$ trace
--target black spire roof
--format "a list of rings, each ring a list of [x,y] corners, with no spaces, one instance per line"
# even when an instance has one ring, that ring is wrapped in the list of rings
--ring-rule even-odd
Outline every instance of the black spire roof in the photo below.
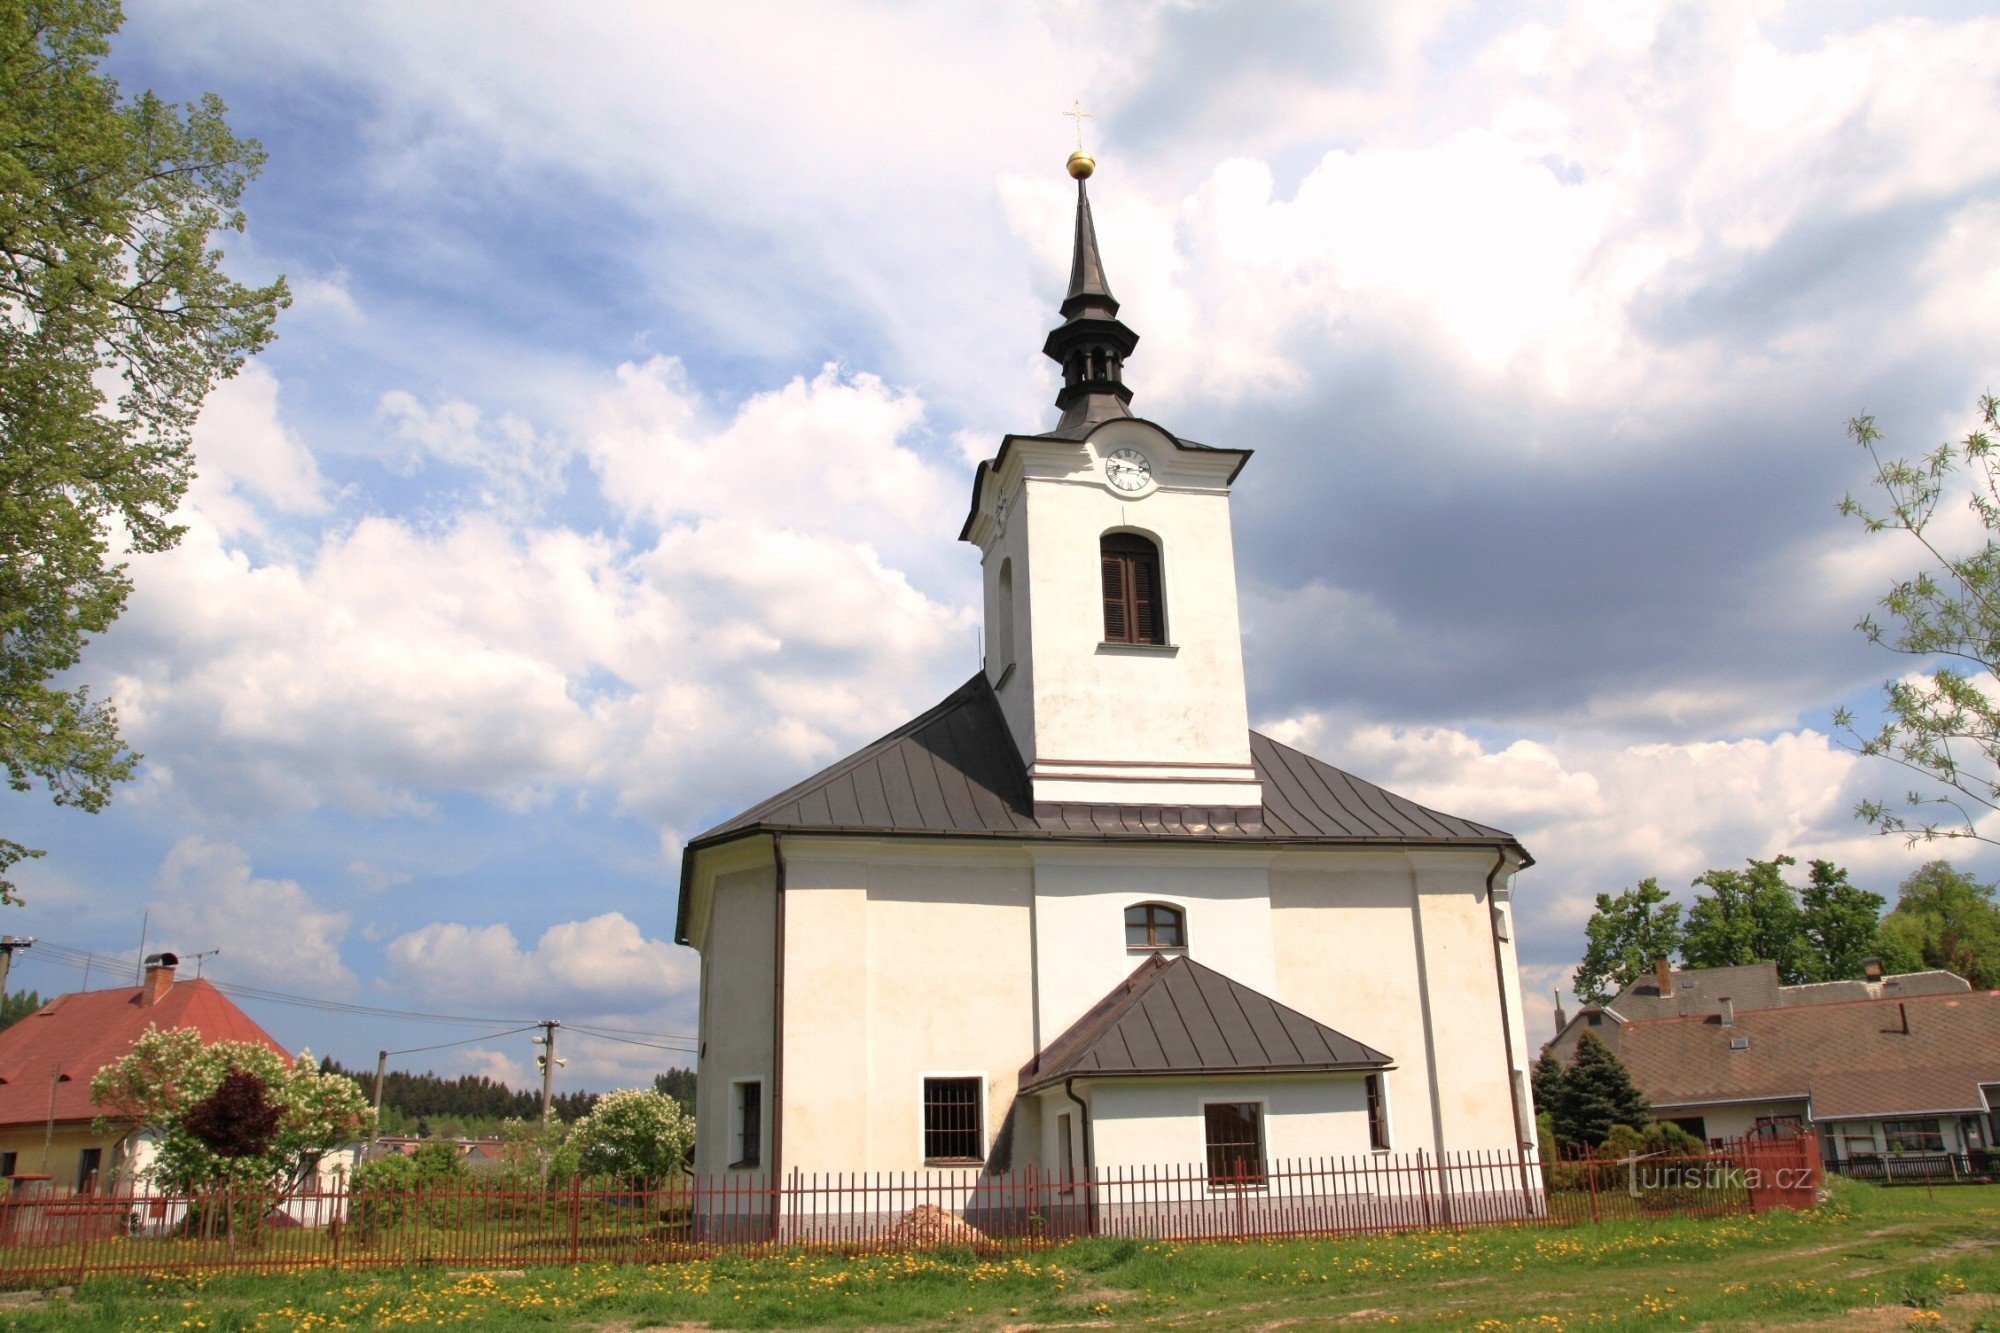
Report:
[[[1043,352],[1064,368],[1064,386],[1055,403],[1063,412],[1058,431],[1130,414],[1127,408],[1132,395],[1121,379],[1123,361],[1134,349],[1139,337],[1117,318],[1119,304],[1110,292],[1104,272],[1085,182],[1079,178],[1073,259],[1068,293],[1059,309],[1065,321],[1049,333]]]

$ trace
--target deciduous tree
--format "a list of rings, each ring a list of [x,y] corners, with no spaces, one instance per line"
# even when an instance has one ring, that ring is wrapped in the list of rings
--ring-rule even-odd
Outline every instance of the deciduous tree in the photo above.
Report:
[[[63,676],[122,609],[130,587],[121,555],[166,550],[182,535],[172,516],[192,474],[189,431],[207,393],[271,339],[274,316],[289,300],[283,280],[250,288],[225,275],[215,236],[245,227],[240,196],[264,158],[257,144],[233,136],[213,95],[181,108],[146,93],[126,100],[98,67],[123,16],[113,0],[0,0],[0,764],[16,791],[44,784],[58,804],[98,811],[135,766],[108,702]],[[0,838],[0,901],[14,900],[7,868],[38,851]]]
[[[1673,902],[1655,878],[1648,878],[1615,896],[1601,893],[1596,896],[1595,909],[1586,925],[1587,949],[1572,983],[1573,991],[1583,1000],[1602,1004],[1647,972],[1658,958],[1671,957],[1681,948],[1684,931],[1681,905]]]
[[[1825,859],[1810,861],[1808,882],[1800,892],[1802,927],[1807,949],[1806,961],[1807,980],[1820,981],[1855,979],[1864,975],[1864,960],[1880,953],[1878,927],[1885,901],[1882,895],[1853,886],[1846,870]]]
[[[1881,723],[1865,731],[1849,709],[1836,712],[1835,728],[1858,753],[1895,763],[1918,780],[1899,803],[1875,798],[1859,803],[1855,813],[1883,833],[1904,836],[1911,845],[1942,839],[2000,840],[1978,822],[2000,808],[2000,693],[1996,693],[1995,668],[2000,662],[2000,461],[1994,454],[1994,431],[2000,430],[2000,400],[1989,394],[1979,399],[1980,424],[1956,445],[1946,443],[1917,459],[1883,459],[1878,447],[1883,437],[1872,416],[1851,419],[1848,434],[1869,454],[1880,499],[1870,508],[1847,495],[1839,508],[1871,531],[1908,535],[1924,565],[1916,574],[1896,582],[1879,604],[1883,616],[1867,615],[1857,626],[1871,641],[1917,660],[1917,669],[1885,685]],[[1940,506],[1954,496],[1974,516],[1977,534],[1970,542],[1954,542],[1935,522]]]
[[[1712,869],[1692,882],[1706,890],[1689,909],[1681,956],[1690,968],[1738,966],[1767,960],[1777,963],[1781,983],[1795,984],[1816,978],[1805,934],[1805,921],[1796,890],[1783,879],[1783,868],[1797,864],[1794,857],[1782,855],[1768,860],[1751,860],[1743,871]]]
[[[1901,885],[1897,906],[1880,921],[1881,958],[1887,971],[1905,971],[1940,967],[1963,976],[1977,989],[2000,987],[2000,907],[1995,904],[1995,885],[1979,883],[1944,861],[1932,861],[1913,873]]]

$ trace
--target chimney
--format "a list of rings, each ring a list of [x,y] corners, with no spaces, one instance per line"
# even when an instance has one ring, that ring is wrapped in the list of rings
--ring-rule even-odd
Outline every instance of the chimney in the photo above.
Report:
[[[1567,1024],[1567,1017],[1560,997],[1561,993],[1559,988],[1553,992],[1554,998],[1554,1017],[1556,1030],[1559,1035]]]
[[[1721,997],[1718,1002],[1719,1006],[1719,1018],[1721,1026],[1728,1027],[1734,1027],[1735,1013],[1732,999],[1728,997]]]
[[[1670,960],[1665,956],[1654,959],[1654,971],[1657,989],[1660,996],[1664,998],[1672,998],[1675,993],[1675,982],[1673,969]]]
[[[165,997],[175,981],[175,971],[179,961],[177,956],[169,951],[147,957],[140,999],[142,1007],[149,1007],[156,1004]]]
[[[1868,982],[1875,983],[1881,982],[1883,978],[1883,967],[1879,957],[1870,957],[1862,960],[1865,978]]]

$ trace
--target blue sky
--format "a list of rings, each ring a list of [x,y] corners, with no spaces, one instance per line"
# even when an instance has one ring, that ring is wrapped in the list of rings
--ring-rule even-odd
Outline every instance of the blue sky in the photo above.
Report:
[[[2000,333],[2000,29],[1974,5],[1123,5],[335,6],[197,1],[135,8],[111,63],[127,88],[225,97],[233,126],[270,150],[230,264],[247,279],[285,272],[298,296],[275,345],[209,404],[182,548],[135,563],[132,608],[86,659],[148,763],[109,811],[93,818],[10,797],[11,835],[47,848],[7,929],[131,958],[147,911],[155,946],[220,950],[210,976],[358,1005],[692,1033],[694,960],[670,941],[680,842],[929,705],[975,668],[975,553],[954,541],[973,465],[1004,433],[1052,424],[1053,369],[1038,356],[1067,269],[1071,99],[1091,107],[1098,225],[1112,284],[1142,342],[1128,369],[1141,411],[1198,440],[1257,449],[1235,507],[1254,718],[1260,727],[1423,801],[1516,831],[1541,862],[1519,882],[1527,989],[1544,996],[1575,960],[1591,894],[1783,851],[1835,857],[1885,893],[1924,857],[1855,824],[1853,802],[1903,786],[1829,742],[1827,716],[1900,668],[1850,629],[1913,554],[1840,521],[1834,503],[1866,480],[1842,423],[1867,410],[1909,451],[1964,433]],[[481,1032],[264,1003],[251,1011],[281,1038],[350,1060]],[[564,1078],[595,1087],[642,1079],[675,1053],[579,1038]],[[524,1079],[532,1051],[518,1035],[411,1059]],[[81,980],[48,953],[24,956],[17,981],[50,992]]]

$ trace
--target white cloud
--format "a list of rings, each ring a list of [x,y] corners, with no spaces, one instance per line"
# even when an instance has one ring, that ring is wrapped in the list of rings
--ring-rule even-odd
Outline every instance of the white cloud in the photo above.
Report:
[[[896,440],[921,416],[921,405],[869,378],[825,374],[749,400],[713,426],[701,426],[663,361],[627,370],[577,433],[604,468],[607,499],[662,525],[646,544],[568,529],[511,526],[502,515],[463,513],[434,525],[378,516],[330,529],[307,557],[257,559],[197,506],[178,550],[140,562],[134,602],[106,656],[118,669],[116,697],[134,742],[155,755],[151,786],[207,808],[299,809],[327,801],[365,812],[424,811],[432,792],[470,790],[524,808],[565,786],[606,787],[648,816],[685,821],[731,798],[749,801],[908,715],[948,683],[952,658],[971,666],[970,614],[933,601],[879,553],[886,546],[910,560],[944,542],[946,484]],[[479,423],[450,409],[429,415],[412,401],[397,405],[426,430]]]
[[[193,433],[197,471],[185,504],[200,511],[219,531],[231,536],[262,536],[267,529],[260,508],[293,515],[319,515],[330,509],[330,499],[313,454],[279,416],[279,382],[267,369],[253,362],[217,387],[204,403]]]
[[[189,835],[175,844],[162,862],[151,911],[152,936],[160,945],[187,956],[216,948],[221,952],[205,969],[216,978],[277,987],[301,993],[337,998],[353,994],[358,981],[340,957],[340,946],[350,928],[349,914],[322,909],[296,881],[257,878],[244,851],[231,844]]]
[[[1516,880],[1515,894],[1522,924],[1523,986],[1531,996],[1582,954],[1582,928],[1597,892],[1619,892],[1650,876],[1686,898],[1691,879],[1706,870],[1782,853],[1831,859],[1853,870],[1857,882],[1893,898],[1894,884],[1937,851],[1909,850],[1897,840],[1881,838],[1851,817],[1858,796],[1901,781],[1808,728],[1769,737],[1681,744],[1619,742],[1586,736],[1491,743],[1450,727],[1405,729],[1311,713],[1263,728],[1268,733],[1432,808],[1498,826],[1519,837],[1538,862]]]
[[[570,453],[557,442],[543,439],[525,419],[507,412],[491,420],[476,406],[461,399],[449,399],[428,408],[408,391],[394,390],[381,396],[380,412],[411,451],[394,464],[400,471],[413,472],[431,460],[478,474],[481,484],[476,499],[481,508],[511,513],[535,511],[543,501],[561,493],[563,471]]]

